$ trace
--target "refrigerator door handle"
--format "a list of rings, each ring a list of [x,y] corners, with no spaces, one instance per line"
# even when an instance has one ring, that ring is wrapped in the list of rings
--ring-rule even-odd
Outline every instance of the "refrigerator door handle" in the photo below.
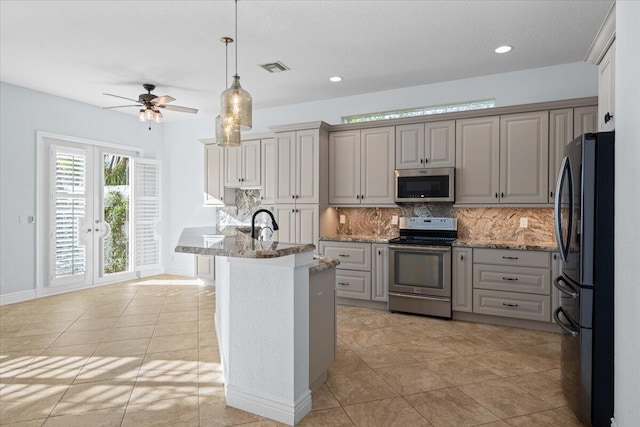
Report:
[[[573,223],[573,191],[570,172],[569,157],[564,157],[559,172],[556,185],[555,201],[554,206],[554,220],[556,239],[558,244],[560,256],[564,262],[567,262],[569,249],[571,238],[571,234]],[[560,220],[561,198],[562,194],[561,192],[563,180],[566,176],[568,186],[569,184],[569,206],[570,204],[568,227],[567,233],[568,241],[563,243],[562,238],[562,232]],[[565,176],[565,170],[567,173]]]
[[[554,319],[557,325],[566,332],[575,337],[579,336],[579,332],[576,330],[576,326],[566,314],[562,307],[558,307],[553,314]],[[561,321],[559,318],[560,311],[569,323],[568,324]]]
[[[578,296],[578,294],[570,283],[560,276],[559,276],[554,279],[554,284],[555,288],[559,290],[562,293],[572,298],[576,299]],[[564,284],[560,284],[561,281]]]

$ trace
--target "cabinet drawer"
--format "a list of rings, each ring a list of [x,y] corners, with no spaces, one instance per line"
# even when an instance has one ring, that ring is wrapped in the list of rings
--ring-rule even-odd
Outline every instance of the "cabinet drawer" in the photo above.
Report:
[[[473,285],[474,289],[486,289],[513,292],[519,292],[546,295],[550,295],[550,270],[542,268],[520,267],[492,265],[478,264],[474,263],[473,270]]]
[[[541,321],[550,321],[550,296],[486,290],[482,289],[474,289],[473,294],[473,312],[476,313]]]
[[[336,268],[340,270],[347,269],[354,270],[371,271],[371,243],[333,242],[321,242],[320,247],[323,254],[339,260],[341,264]]]
[[[371,273],[369,272],[348,270],[336,270],[336,294],[338,297],[342,297],[367,300],[371,300]]]
[[[550,268],[550,252],[515,250],[493,249],[474,249],[473,254],[474,263],[487,264],[507,265],[529,267]]]

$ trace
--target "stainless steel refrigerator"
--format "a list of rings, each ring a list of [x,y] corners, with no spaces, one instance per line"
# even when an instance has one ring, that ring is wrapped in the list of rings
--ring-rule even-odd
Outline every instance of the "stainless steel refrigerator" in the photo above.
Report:
[[[561,365],[563,389],[570,406],[582,422],[596,427],[609,426],[613,411],[614,273],[614,131],[586,134],[566,145],[557,183],[555,205],[555,220],[556,236],[562,261],[562,274],[554,279],[554,285],[560,292],[560,306],[554,312],[555,321],[563,329]]]

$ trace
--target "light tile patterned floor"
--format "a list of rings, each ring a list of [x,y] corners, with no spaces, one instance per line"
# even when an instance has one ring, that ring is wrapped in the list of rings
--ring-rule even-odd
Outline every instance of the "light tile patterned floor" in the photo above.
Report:
[[[0,424],[33,427],[48,426],[276,426],[280,424],[225,406],[213,316],[215,308],[215,289],[198,286],[194,280],[173,276],[159,276],[0,307]],[[327,383],[313,394],[313,411],[299,424],[306,426],[535,426],[579,426],[563,398],[559,380],[559,336],[555,334],[397,314],[340,305],[338,309],[338,347],[336,363],[331,367]]]

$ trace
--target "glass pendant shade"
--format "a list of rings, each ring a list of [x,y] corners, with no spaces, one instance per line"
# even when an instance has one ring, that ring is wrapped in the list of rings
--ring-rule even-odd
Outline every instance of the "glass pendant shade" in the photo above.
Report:
[[[228,117],[242,130],[250,130],[252,127],[252,99],[250,94],[241,87],[238,74],[233,76],[233,81],[230,87],[221,94],[221,116]]]
[[[146,120],[145,114],[145,110],[143,109],[142,108],[139,112],[139,121],[141,122],[145,122]]]
[[[154,121],[159,124],[162,117],[162,116],[161,112],[157,111],[154,111],[153,117],[154,115]]]
[[[224,147],[235,147],[240,145],[241,139],[241,135],[240,130],[238,126],[234,126],[232,120],[224,120],[225,124],[221,118],[221,115],[218,115],[215,120],[216,145]]]
[[[146,121],[150,121],[153,120],[154,115],[154,111],[151,109],[147,108],[145,111],[145,117]]]

